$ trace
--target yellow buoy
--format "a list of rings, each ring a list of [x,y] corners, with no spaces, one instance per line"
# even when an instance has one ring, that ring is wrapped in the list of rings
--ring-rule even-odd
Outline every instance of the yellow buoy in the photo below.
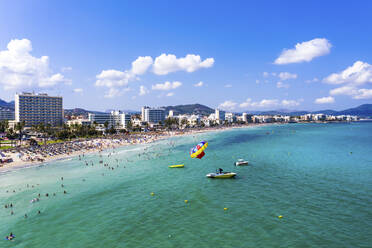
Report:
[[[150,193],[152,197],[153,196],[156,194],[153,192]]]
[[[184,200],[185,203],[188,203],[188,200]]]
[[[227,211],[229,209],[225,207],[224,210],[225,211]]]
[[[278,216],[279,220],[280,219],[284,217],[281,215]]]

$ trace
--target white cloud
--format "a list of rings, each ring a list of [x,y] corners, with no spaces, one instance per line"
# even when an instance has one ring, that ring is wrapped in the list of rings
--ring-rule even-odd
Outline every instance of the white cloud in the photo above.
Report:
[[[107,98],[114,98],[122,95],[123,93],[123,92],[116,88],[111,88],[105,93],[104,97]]]
[[[357,94],[354,96],[352,97],[355,99],[371,99],[372,97],[372,89],[359,89]]]
[[[256,84],[259,84],[261,82],[258,80],[256,80]]]
[[[62,67],[61,70],[62,72],[71,71],[72,69],[72,67]]]
[[[300,101],[292,100],[282,100],[281,103],[282,106],[287,107],[291,107],[298,106],[300,105]]]
[[[226,88],[231,88],[233,86],[231,84],[227,84],[223,86]]]
[[[315,77],[316,78],[314,78],[310,80],[306,80],[305,82],[307,83],[318,82],[319,80],[319,79]]]
[[[224,102],[219,105],[219,108],[225,110],[234,110],[237,104],[238,103],[233,102],[233,101],[228,100]]]
[[[0,51],[0,85],[3,86],[5,90],[13,89],[21,89],[37,87],[49,87],[54,86],[60,83],[71,83],[71,81],[64,78],[64,77],[61,73],[52,74],[49,65],[49,60],[48,56],[43,56],[39,58],[31,56],[32,46],[31,41],[27,39],[14,39],[9,42],[7,46],[7,50]]]
[[[72,90],[76,93],[82,93],[83,91],[83,89],[81,88],[76,88]]]
[[[175,89],[181,86],[182,84],[181,82],[177,81],[172,82],[166,81],[165,83],[161,84],[161,83],[153,85],[152,86],[152,90],[158,90],[167,91],[173,89]]]
[[[100,74],[96,75],[96,79],[97,79],[95,83],[96,86],[104,86],[109,88],[113,87],[122,86],[126,86],[130,80],[134,78],[134,75],[127,71],[121,72],[123,71],[113,70],[103,70]]]
[[[170,92],[165,95],[168,97],[170,97],[174,95],[174,93],[172,92]]]
[[[156,57],[153,66],[153,72],[158,75],[164,75],[168,74],[172,72],[180,71],[193,72],[199,69],[212,67],[214,63],[214,58],[208,58],[202,61],[200,55],[189,54],[182,58],[178,58],[172,54],[161,54],[160,56]]]
[[[325,83],[338,85],[343,83],[343,86],[330,90],[330,95],[346,95],[351,96],[355,99],[367,99],[372,98],[371,93],[372,95],[372,89],[360,88],[364,85],[368,83],[372,83],[372,65],[361,61],[356,61],[353,65],[338,73],[334,73],[323,79]]]
[[[330,95],[356,95],[358,93],[357,89],[353,86],[349,86],[347,85],[345,86],[344,86],[330,90]]]
[[[264,99],[258,102],[253,102],[251,98],[248,98],[247,100],[239,105],[239,107],[244,108],[254,107],[261,108],[269,107],[273,107],[278,105],[278,100],[274,99]]]
[[[205,84],[201,81],[198,83],[194,84],[194,87],[201,87]]]
[[[280,101],[276,99],[264,99],[260,101],[254,102],[253,102],[251,98],[248,98],[246,101],[240,104],[239,105],[240,108],[260,109],[264,109],[278,107],[291,107],[298,106],[301,104],[299,103],[303,101],[302,99],[298,100],[289,100],[283,99],[285,100]]]
[[[132,62],[132,66],[130,70],[121,71],[112,69],[108,70],[102,70],[100,74],[96,75],[96,79],[95,85],[99,87],[105,87],[109,88],[109,93],[106,94],[105,97],[111,98],[122,95],[122,92],[117,87],[123,87],[127,86],[129,82],[136,80],[138,75],[144,74],[153,63],[151,56],[144,56],[146,57],[139,56],[136,60]]]
[[[263,77],[265,77],[265,78],[269,76],[269,73],[267,72],[263,72]]]
[[[288,72],[280,72],[278,76],[280,79],[284,81],[285,80],[291,79],[295,79],[297,78],[297,74],[293,74]]]
[[[334,73],[325,78],[323,81],[330,84],[342,84],[346,83],[356,85],[362,85],[366,83],[372,83],[372,65],[369,64],[361,61],[357,61],[351,66],[347,68],[343,71],[338,73]]]
[[[277,82],[276,87],[279,88],[289,88],[290,86],[291,85],[280,82]]]
[[[315,99],[315,103],[318,104],[323,104],[334,103],[335,101],[333,97],[331,96],[327,96],[329,97],[324,97]]]
[[[317,38],[312,40],[296,44],[294,49],[285,49],[275,61],[274,64],[284,64],[295,63],[308,62],[317,57],[325,55],[330,53],[331,43],[327,39],[323,38]]]
[[[153,63],[153,61],[152,57],[148,56],[143,56],[145,57],[139,56],[136,60],[132,62],[132,67],[131,72],[136,75],[140,75],[144,74]]]
[[[140,87],[139,96],[141,96],[145,95],[149,93],[149,91],[145,86],[141,85]]]

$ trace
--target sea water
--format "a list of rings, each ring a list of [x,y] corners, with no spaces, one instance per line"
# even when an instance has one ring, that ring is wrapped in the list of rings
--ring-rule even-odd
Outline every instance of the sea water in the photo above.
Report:
[[[372,122],[355,123],[270,125],[259,127],[236,129],[220,132],[212,132],[173,138],[148,144],[130,146],[88,155],[47,163],[40,166],[10,171],[0,174],[0,234],[5,238],[11,231],[16,237],[15,241],[0,240],[0,247],[44,247],[48,248],[67,247],[240,247],[372,247]],[[202,140],[207,140],[209,144],[203,159],[191,159],[188,153],[190,148]],[[208,179],[205,175],[219,168],[237,173],[236,179]],[[248,166],[234,167],[234,163],[239,157],[250,161]],[[185,167],[172,169],[168,165],[185,163]],[[40,202],[29,203],[41,193]],[[3,206],[10,203],[14,205],[12,209]]]

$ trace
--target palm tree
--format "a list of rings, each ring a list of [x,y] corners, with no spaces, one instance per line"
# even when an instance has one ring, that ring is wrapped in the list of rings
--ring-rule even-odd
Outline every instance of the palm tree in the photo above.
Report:
[[[21,121],[23,122],[17,122],[15,126],[15,130],[18,131],[19,135],[19,138],[20,144],[21,146],[22,132],[25,125],[25,121]]]

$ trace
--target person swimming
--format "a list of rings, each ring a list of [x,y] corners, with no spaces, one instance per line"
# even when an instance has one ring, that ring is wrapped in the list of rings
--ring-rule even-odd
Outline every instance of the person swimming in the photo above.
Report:
[[[14,241],[12,240],[15,239],[15,237],[12,232],[7,236],[6,235],[6,239],[10,241]]]

